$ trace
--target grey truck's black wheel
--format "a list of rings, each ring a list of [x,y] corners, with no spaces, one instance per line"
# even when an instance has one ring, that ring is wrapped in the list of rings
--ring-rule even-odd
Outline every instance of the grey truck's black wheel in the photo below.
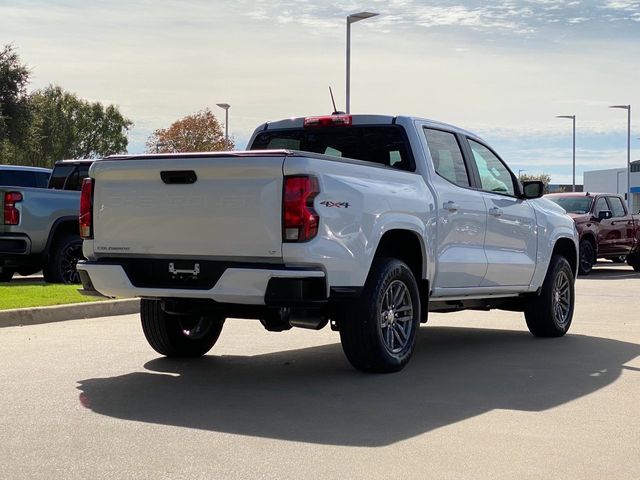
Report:
[[[12,270],[6,270],[2,269],[0,272],[0,282],[10,282],[15,272]]]
[[[420,316],[420,298],[416,281],[412,272],[406,264],[396,259],[381,258],[374,261],[362,294],[360,298],[337,313],[342,346],[345,354],[349,361],[355,368],[366,372],[383,373],[399,371],[407,364],[413,353]]]
[[[563,256],[553,255],[539,296],[533,298],[525,309],[525,319],[530,332],[535,336],[544,337],[559,337],[565,335],[571,325],[574,309],[575,297],[573,272],[568,262]]]
[[[150,346],[160,354],[170,357],[198,357],[204,355],[213,347],[220,335],[224,322],[224,318],[202,315],[168,314],[163,311],[159,300],[141,299],[141,321],[144,334]]]
[[[82,254],[82,239],[77,235],[69,233],[61,236],[54,243],[49,255],[49,260],[43,269],[43,275],[45,282],[49,283],[80,284],[80,277],[77,268],[77,262],[84,258]]]

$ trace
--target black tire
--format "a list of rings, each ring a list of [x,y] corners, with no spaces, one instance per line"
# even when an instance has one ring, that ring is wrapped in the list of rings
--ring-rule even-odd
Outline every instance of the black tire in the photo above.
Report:
[[[627,256],[627,264],[632,267],[634,271],[639,272],[640,270],[640,253],[635,253],[635,254]]]
[[[565,335],[571,326],[575,302],[574,277],[573,272],[567,260],[559,255],[553,255],[542,287],[540,295],[531,300],[525,309],[525,318],[529,330],[534,336],[543,337],[559,337]]]
[[[361,296],[357,301],[345,306],[336,314],[343,351],[349,361],[355,368],[364,372],[381,373],[395,372],[404,368],[413,354],[420,317],[420,296],[415,278],[408,266],[399,260],[388,258],[379,258],[374,261]]]
[[[10,282],[15,272],[12,270],[5,270],[3,269],[0,273],[0,282],[5,283]]]
[[[68,233],[61,236],[55,240],[49,254],[49,260],[43,269],[43,276],[46,283],[80,284],[80,278],[76,267],[78,260],[83,259],[82,252],[82,239],[77,235]]]
[[[596,252],[593,243],[589,240],[583,239],[585,240],[580,241],[579,248],[579,268],[578,273],[581,275],[586,275],[590,273],[596,261]]]
[[[213,346],[219,338],[225,319],[220,317],[213,317],[201,315],[173,314],[168,314],[163,311],[159,300],[141,299],[141,321],[144,334],[149,344],[156,352],[169,357],[199,357],[207,353]]]

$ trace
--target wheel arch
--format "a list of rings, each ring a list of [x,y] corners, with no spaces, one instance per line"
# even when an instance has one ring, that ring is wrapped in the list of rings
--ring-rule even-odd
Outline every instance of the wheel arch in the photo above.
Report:
[[[66,216],[56,219],[51,228],[43,253],[45,258],[49,258],[51,249],[60,235],[67,234],[77,234],[79,237],[79,229],[78,218],[73,216]]]
[[[412,272],[417,283],[421,302],[423,306],[423,317],[420,321],[426,321],[426,316],[429,293],[429,284],[427,272],[427,255],[423,239],[418,232],[412,230],[400,228],[395,228],[386,231],[381,237],[379,241],[372,259],[372,263],[377,258],[388,257],[395,258],[405,263]]]
[[[559,238],[555,243],[552,255],[560,255],[567,259],[571,267],[574,277],[577,275],[578,269],[578,252],[575,244],[573,240],[568,238]]]

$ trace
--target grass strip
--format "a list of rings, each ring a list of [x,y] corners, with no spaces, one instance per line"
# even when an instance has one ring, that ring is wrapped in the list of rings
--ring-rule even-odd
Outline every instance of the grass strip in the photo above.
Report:
[[[30,285],[8,284],[0,287],[0,310],[57,305],[65,304],[91,302],[101,300],[101,297],[90,297],[82,295],[77,292],[79,285],[44,284]]]

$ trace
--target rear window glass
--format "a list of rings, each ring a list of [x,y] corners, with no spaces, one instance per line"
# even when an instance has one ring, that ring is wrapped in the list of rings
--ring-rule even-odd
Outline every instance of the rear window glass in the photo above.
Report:
[[[568,213],[583,214],[588,213],[591,209],[593,198],[589,197],[557,197],[549,196],[547,198],[560,206],[565,209]]]
[[[396,126],[352,126],[350,127],[339,127],[294,129],[267,131],[259,133],[251,146],[251,150],[290,149],[372,162],[399,169],[412,171],[415,169],[403,128]]]
[[[41,172],[5,170],[0,170],[0,186],[33,187],[42,188],[46,187],[49,176],[47,173]]]
[[[82,180],[87,177],[90,164],[82,164],[78,165],[60,165],[55,167],[51,176],[49,183],[49,188],[54,189],[80,191],[82,186]]]

